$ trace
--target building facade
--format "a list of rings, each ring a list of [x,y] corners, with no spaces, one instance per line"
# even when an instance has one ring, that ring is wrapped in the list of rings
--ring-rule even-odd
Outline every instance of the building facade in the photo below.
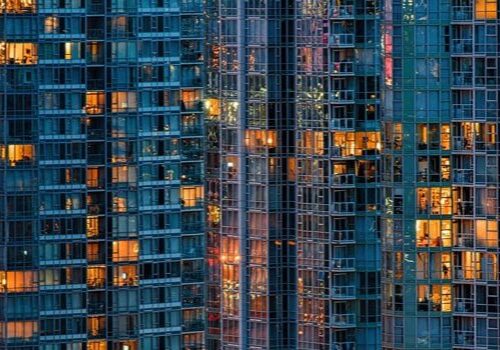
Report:
[[[495,349],[499,348],[498,279],[498,178],[498,16],[497,1],[472,1],[424,1],[408,2],[386,1],[382,39],[384,48],[384,113],[383,120],[384,136],[383,172],[382,176],[384,209],[382,221],[383,251],[383,302],[383,349]]]
[[[202,85],[203,37],[201,1],[123,0],[101,1],[65,0],[8,0],[0,2],[0,97],[0,349],[77,350],[200,349],[204,347],[204,299],[203,286],[204,254]]]
[[[245,1],[208,2],[207,59],[207,156],[208,248],[207,345],[208,349],[374,349],[380,345],[380,304],[379,169],[381,142],[379,123],[380,113],[379,78],[379,4],[371,1]]]

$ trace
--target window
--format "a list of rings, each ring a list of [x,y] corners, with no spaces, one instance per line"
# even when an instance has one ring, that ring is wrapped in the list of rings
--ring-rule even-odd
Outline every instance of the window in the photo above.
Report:
[[[497,0],[476,0],[475,3],[475,18],[478,20],[493,20],[497,18]]]
[[[203,200],[203,187],[201,186],[197,186],[189,187],[185,186],[181,188],[181,204],[185,207],[191,207],[195,206],[200,205]]]
[[[135,261],[138,259],[139,251],[139,245],[137,241],[133,240],[123,240],[119,241],[112,241],[113,257],[112,255],[113,262],[130,261]]]
[[[32,43],[12,43],[0,42],[0,64],[37,64],[37,48],[36,44]]]
[[[34,155],[34,146],[27,144],[18,144],[16,145],[0,145],[0,161],[7,161],[10,166],[16,166],[29,165],[33,161]]]
[[[37,291],[36,281],[36,277],[35,272],[29,271],[0,271],[0,291],[12,293],[19,292]]]
[[[19,14],[22,13],[31,13],[35,12],[36,8],[36,0],[0,0],[0,12],[15,13]]]
[[[451,220],[416,220],[416,231],[417,247],[451,247]]]
[[[137,107],[136,92],[112,92],[112,105],[111,112],[123,112],[135,110]]]

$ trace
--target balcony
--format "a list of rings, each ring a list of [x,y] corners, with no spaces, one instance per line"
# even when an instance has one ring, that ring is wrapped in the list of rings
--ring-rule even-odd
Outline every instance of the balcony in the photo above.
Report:
[[[331,316],[331,326],[335,328],[348,328],[355,327],[356,325],[356,315],[353,313],[349,314],[335,314]]]
[[[473,169],[454,169],[453,172],[453,181],[454,183],[463,184],[472,184],[473,182]]]
[[[337,300],[348,300],[355,299],[356,297],[356,288],[353,284],[352,286],[335,286],[331,287],[331,298]]]
[[[454,303],[454,312],[457,313],[474,313],[475,310],[474,305],[474,299],[470,298],[455,298]]]
[[[331,65],[331,74],[335,76],[345,76],[354,75],[354,63],[349,61],[343,61],[341,62],[333,62]]]
[[[352,33],[341,33],[339,34],[331,34],[329,38],[329,45],[332,47],[337,47],[341,48],[346,47],[354,47],[354,34]]]
[[[474,234],[472,233],[457,233],[455,236],[454,247],[457,248],[473,248],[474,246]]]
[[[339,104],[354,103],[354,90],[337,90],[335,91],[330,93],[330,103]]]
[[[475,335],[473,330],[458,330],[454,331],[454,341],[453,339],[454,346],[468,346],[473,347],[475,344]]]
[[[331,120],[331,125],[330,127],[335,130],[349,130],[354,129],[354,127],[355,123],[354,118],[346,117],[340,118],[342,117],[336,117]]]
[[[331,262],[331,268],[333,271],[340,272],[351,272],[355,270],[355,258],[333,258]]]
[[[456,72],[452,72],[453,80],[453,81],[452,85],[457,86],[464,87],[462,86],[472,87],[473,81],[473,72],[471,71],[454,71]]]
[[[473,106],[471,102],[470,104],[454,104],[452,108],[452,113],[453,119],[464,120],[470,120],[472,119],[474,114],[473,110]]]
[[[355,202],[337,202],[330,205],[330,210],[332,214],[354,214],[355,210]]]
[[[332,345],[333,346],[332,348],[336,350],[355,350],[355,342],[333,342]]]
[[[351,244],[355,243],[355,230],[350,229],[352,230],[333,230],[331,233],[331,241],[332,243],[343,244]]]
[[[335,174],[331,177],[332,181],[332,186],[349,187],[354,186],[355,178],[355,174],[351,174],[347,173],[348,174]]]
[[[338,6],[334,6],[330,9],[329,13],[330,19],[349,19],[354,18],[354,10],[353,5],[340,5]]]
[[[467,54],[471,54],[473,50],[473,40],[471,39],[453,39],[452,42],[452,54],[459,55]]]
[[[452,6],[452,21],[463,22],[471,21],[473,18],[473,10],[472,6]]]

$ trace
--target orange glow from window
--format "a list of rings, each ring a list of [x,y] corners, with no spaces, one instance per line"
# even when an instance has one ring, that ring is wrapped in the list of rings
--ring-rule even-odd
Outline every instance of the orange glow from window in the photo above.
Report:
[[[11,322],[0,322],[0,337],[4,339],[7,338],[14,338],[29,339],[35,336],[38,330],[38,323],[35,321],[13,321]]]
[[[89,91],[86,95],[86,103],[85,110],[86,108],[86,113],[92,115],[101,114],[104,112],[105,102],[105,92]]]
[[[416,220],[416,229],[417,247],[451,247],[451,220]]]
[[[112,105],[111,112],[124,112],[134,110],[137,108],[136,92],[112,92]]]
[[[475,5],[475,15],[476,19],[481,20],[493,20],[497,18],[497,0],[476,0]]]
[[[9,166],[14,166],[21,165],[27,163],[32,163],[34,156],[34,146],[29,144],[17,144],[15,145],[9,145],[5,146],[5,145],[0,146],[0,160],[9,162]]]
[[[139,253],[139,243],[135,240],[123,240],[119,241],[112,241],[112,258],[113,262],[130,261],[137,261]]]
[[[219,100],[214,98],[210,98],[205,101],[205,107],[208,118],[209,117],[215,118],[220,116],[220,102]]]
[[[106,268],[102,266],[95,266],[97,267],[91,266],[93,267],[88,267],[87,272],[87,284],[89,288],[100,288],[104,287],[106,275]]]
[[[35,272],[31,271],[0,271],[0,291],[4,291],[13,293],[18,292],[28,292],[37,290],[37,283],[36,276]]]
[[[35,12],[36,8],[36,0],[0,0],[0,11],[10,13],[31,13]]]
[[[113,272],[113,285],[118,286],[138,286],[137,266],[128,265],[126,266],[118,266],[114,267]]]
[[[185,186],[181,188],[181,203],[182,203],[184,207],[192,207],[201,204],[203,200],[203,186]]]
[[[107,343],[104,341],[93,341],[95,342],[89,341],[87,347],[88,350],[107,350]]]
[[[0,64],[21,64],[28,65],[37,63],[37,48],[36,44],[32,43],[12,43],[0,42]]]
[[[245,144],[250,151],[262,151],[266,148],[272,148],[277,146],[277,138],[276,131],[272,130],[247,130],[245,137]]]

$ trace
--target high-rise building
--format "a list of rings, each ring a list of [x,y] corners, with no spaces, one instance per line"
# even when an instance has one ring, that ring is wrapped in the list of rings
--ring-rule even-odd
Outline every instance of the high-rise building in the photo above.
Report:
[[[208,247],[207,349],[376,349],[380,344],[380,306],[379,167],[381,143],[380,128],[379,71],[379,4],[374,1],[245,1],[208,1],[207,60],[207,155]]]
[[[402,2],[389,0],[385,3],[383,41],[384,74],[383,87],[384,95],[383,200],[385,207],[382,220],[383,252],[383,303],[383,349],[498,349],[500,345],[499,323],[498,226],[499,217],[498,86],[498,16],[497,1],[483,0]]]
[[[1,0],[0,5],[0,107],[0,349],[83,350],[202,349],[204,341],[203,260],[204,252],[202,87],[203,49],[202,0]]]

